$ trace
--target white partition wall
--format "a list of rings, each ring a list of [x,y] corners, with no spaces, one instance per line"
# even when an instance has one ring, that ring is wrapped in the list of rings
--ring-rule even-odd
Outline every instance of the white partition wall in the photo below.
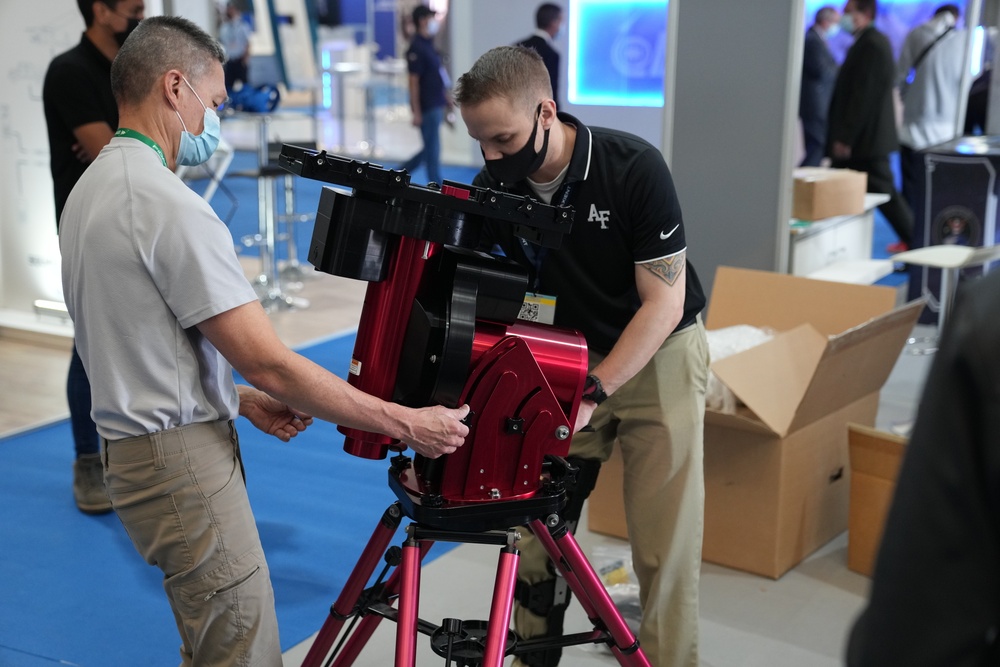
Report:
[[[32,307],[36,300],[62,301],[59,251],[56,229],[47,132],[41,97],[44,75],[52,58],[78,43],[85,27],[75,0],[38,0],[28,3],[0,0],[0,69],[4,83],[0,97],[0,327],[51,331],[52,320],[39,320]],[[160,14],[163,7],[160,0],[146,0],[146,16]]]
[[[5,83],[0,101],[0,253],[0,323],[30,316],[35,299],[61,300],[60,261],[57,238],[46,126],[41,100],[42,84],[48,63],[53,57],[78,42],[85,27],[75,2],[68,0],[38,0],[32,3],[0,2],[0,55]]]
[[[684,215],[690,260],[695,264],[705,288],[709,291],[717,265],[726,265],[773,271],[784,268],[788,242],[788,224],[791,208],[791,174],[794,164],[804,20],[803,0],[757,0],[748,3],[729,0],[672,0],[672,18],[676,16],[674,57],[667,56],[668,99],[670,164]]]

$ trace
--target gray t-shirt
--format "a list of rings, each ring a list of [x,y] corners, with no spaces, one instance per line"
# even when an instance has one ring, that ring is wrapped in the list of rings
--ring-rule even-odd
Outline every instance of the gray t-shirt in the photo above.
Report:
[[[239,402],[230,364],[199,332],[195,324],[257,299],[237,260],[230,232],[207,203],[164,166],[156,152],[135,138],[116,137],[105,147],[72,190],[61,219],[62,278],[66,304],[75,325],[76,344],[92,386],[92,414],[99,433],[110,440],[150,433],[188,424],[236,418]]]

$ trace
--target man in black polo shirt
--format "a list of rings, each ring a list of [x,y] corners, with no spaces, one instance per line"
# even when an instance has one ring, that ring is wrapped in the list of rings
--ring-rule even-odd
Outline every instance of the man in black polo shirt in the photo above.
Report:
[[[528,268],[533,292],[526,299],[556,300],[552,323],[582,330],[591,349],[590,372],[570,452],[583,465],[578,485],[565,513],[573,521],[591,488],[600,462],[607,460],[617,439],[625,465],[625,508],[643,614],[639,640],[654,666],[697,666],[698,585],[703,521],[703,419],[709,355],[700,316],[705,300],[698,278],[688,261],[682,216],[668,168],[658,150],[638,137],[614,130],[590,128],[566,113],[557,113],[548,76],[541,58],[531,49],[501,46],[486,53],[457,82],[456,99],[471,136],[478,141],[487,164],[474,183],[531,195],[551,203],[572,205],[577,210],[573,229],[558,249],[547,251],[514,237],[510,228],[498,222],[486,228],[486,243]],[[554,603],[554,578],[537,544],[523,542],[515,625],[522,638],[560,633],[565,605]],[[558,650],[524,658],[526,665],[556,665]]]
[[[89,164],[109,141],[118,125],[118,114],[110,83],[111,64],[121,45],[144,15],[144,0],[78,0],[78,5],[87,27],[78,45],[53,59],[46,73],[42,93],[50,150],[50,166],[53,179],[57,230],[62,210],[70,192]],[[104,485],[96,427],[90,416],[91,406],[90,384],[74,345],[67,380],[67,395],[76,454],[74,465],[74,498],[80,510],[87,513],[102,513],[112,510]]]
[[[410,103],[412,115],[412,124],[420,129],[423,145],[420,151],[400,167],[411,172],[422,163],[426,164],[429,182],[442,183],[440,160],[440,126],[445,117],[445,112],[450,103],[446,74],[442,66],[441,59],[434,46],[433,40],[438,31],[438,25],[435,13],[426,5],[417,5],[412,14],[415,32],[407,53]]]

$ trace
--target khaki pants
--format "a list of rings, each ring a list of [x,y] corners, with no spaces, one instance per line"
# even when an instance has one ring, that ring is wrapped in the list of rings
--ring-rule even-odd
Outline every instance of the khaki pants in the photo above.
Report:
[[[646,366],[595,411],[591,423],[596,432],[574,434],[570,455],[607,461],[617,440],[624,460],[624,500],[634,568],[640,587],[640,602],[643,614],[639,635],[641,646],[654,667],[698,667],[698,591],[703,531],[704,492],[703,463],[704,403],[709,361],[704,326],[699,322],[670,336]],[[529,585],[550,578],[546,555],[537,540],[527,537],[519,543],[522,551],[518,577]],[[515,628],[525,638],[545,634],[546,620],[517,605],[514,612]],[[591,356],[591,368],[601,359]]]
[[[231,421],[187,425],[157,433],[104,443],[105,479],[112,504],[135,547],[149,564],[158,566],[164,573],[163,583],[181,638],[181,665],[203,667],[231,666],[250,667],[280,667],[282,662],[273,594],[269,574],[245,487],[237,435]]]

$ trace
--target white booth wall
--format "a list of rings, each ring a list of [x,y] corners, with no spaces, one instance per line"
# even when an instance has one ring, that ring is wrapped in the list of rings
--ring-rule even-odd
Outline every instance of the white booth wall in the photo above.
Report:
[[[85,26],[75,0],[36,0],[30,3],[0,2],[0,62],[5,74],[0,101],[0,327],[59,333],[67,325],[35,317],[33,303],[39,299],[61,301],[60,259],[56,229],[47,133],[41,95],[45,72],[51,59],[78,43]],[[192,19],[211,30],[215,9],[201,0],[175,0],[180,8],[189,11]],[[163,13],[162,0],[146,0],[146,16]]]

